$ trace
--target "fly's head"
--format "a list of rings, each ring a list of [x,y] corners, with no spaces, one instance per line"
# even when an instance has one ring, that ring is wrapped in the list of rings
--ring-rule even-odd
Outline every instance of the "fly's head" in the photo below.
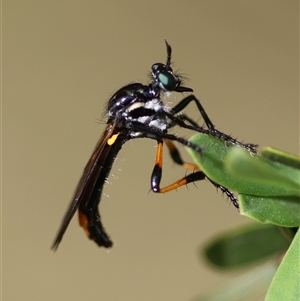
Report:
[[[162,91],[169,92],[192,92],[194,91],[190,88],[182,86],[182,81],[179,76],[175,74],[175,73],[171,67],[171,59],[172,49],[170,45],[168,44],[166,40],[165,40],[167,51],[167,60],[166,64],[160,63],[156,63],[152,65],[151,77],[152,77],[154,82],[153,85],[159,87]]]

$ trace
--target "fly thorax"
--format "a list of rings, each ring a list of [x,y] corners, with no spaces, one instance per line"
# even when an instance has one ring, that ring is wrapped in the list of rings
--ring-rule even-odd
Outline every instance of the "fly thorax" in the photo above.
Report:
[[[123,112],[122,117],[129,121],[133,121],[138,122],[148,127],[154,128],[160,131],[166,131],[167,127],[167,121],[166,116],[164,113],[167,109],[163,103],[159,98],[157,98],[143,102],[139,101],[132,104],[126,108],[125,112]],[[141,135],[141,133],[132,131],[131,136],[136,137]]]

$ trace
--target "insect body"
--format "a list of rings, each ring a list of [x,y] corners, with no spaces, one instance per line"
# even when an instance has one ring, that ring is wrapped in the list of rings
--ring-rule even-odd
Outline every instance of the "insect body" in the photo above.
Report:
[[[162,100],[162,94],[168,92],[193,92],[191,88],[183,86],[180,76],[176,75],[171,68],[171,46],[166,42],[167,54],[167,64],[157,63],[152,66],[152,80],[148,86],[138,83],[129,84],[119,89],[108,101],[105,112],[108,117],[106,129],[99,140],[92,155],[85,168],[74,195],[54,242],[52,248],[56,250],[72,218],[78,209],[79,222],[89,238],[93,240],[99,245],[107,248],[111,247],[112,243],[103,226],[98,208],[104,184],[108,176],[114,161],[123,144],[129,140],[140,138],[148,138],[156,140],[158,144],[156,161],[151,178],[151,188],[154,192],[161,193],[169,191],[191,182],[206,179],[204,172],[198,171],[164,188],[159,188],[162,175],[162,152],[164,140],[170,150],[171,156],[176,163],[184,165],[172,141],[177,142],[192,149],[197,152],[201,153],[201,148],[185,139],[169,133],[169,129],[177,125],[181,127],[206,134],[215,136],[221,139],[241,146],[249,150],[255,150],[255,146],[251,144],[242,144],[229,136],[216,130],[199,102],[194,95],[187,96],[172,109],[165,106]],[[180,113],[191,101],[195,102],[207,125],[207,129],[199,126],[187,116]],[[231,199],[234,204],[238,206],[236,199],[227,189],[211,181],[217,187],[222,189]],[[197,168],[194,164],[190,168]]]

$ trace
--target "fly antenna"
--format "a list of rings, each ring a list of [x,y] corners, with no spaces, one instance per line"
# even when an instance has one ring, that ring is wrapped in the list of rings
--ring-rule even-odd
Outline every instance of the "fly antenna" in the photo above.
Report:
[[[172,49],[170,45],[168,43],[166,39],[165,38],[165,42],[167,50],[167,59],[166,66],[170,66],[171,64],[171,59]]]

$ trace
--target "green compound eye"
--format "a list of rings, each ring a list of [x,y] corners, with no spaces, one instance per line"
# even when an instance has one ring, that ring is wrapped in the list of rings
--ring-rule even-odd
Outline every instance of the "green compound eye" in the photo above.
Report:
[[[153,77],[156,81],[160,88],[165,91],[177,91],[177,87],[180,86],[180,81],[178,77],[174,74],[172,68],[161,63],[157,63],[152,66],[152,73]]]
[[[158,80],[160,84],[160,85],[164,90],[169,91],[174,91],[179,82],[179,79],[175,76],[174,75],[167,72],[163,73],[158,74]]]

